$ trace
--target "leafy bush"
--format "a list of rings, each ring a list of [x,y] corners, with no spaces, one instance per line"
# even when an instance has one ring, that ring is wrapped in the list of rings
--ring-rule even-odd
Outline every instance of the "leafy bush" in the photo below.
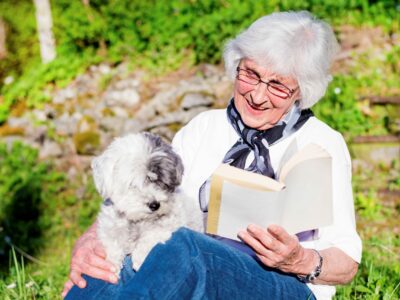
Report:
[[[347,138],[350,138],[356,135],[367,132],[371,127],[370,121],[366,116],[362,114],[360,110],[357,106],[357,95],[356,80],[350,76],[342,75],[340,76],[336,76],[328,89],[327,93],[323,99],[313,107],[313,112],[320,118],[337,130],[348,135]]]
[[[52,2],[52,11],[58,58],[55,62],[47,66],[41,66],[36,35],[33,3],[29,0],[6,1],[0,4],[0,17],[4,18],[9,28],[7,44],[9,51],[7,59],[0,61],[0,89],[5,75],[21,76],[9,87],[4,87],[1,91],[5,99],[0,100],[0,124],[6,120],[11,106],[18,101],[29,101],[33,106],[48,98],[48,85],[57,85],[61,82],[66,82],[98,59],[110,61],[116,63],[128,58],[136,65],[163,71],[167,67],[177,67],[183,62],[193,64],[202,62],[215,63],[220,62],[223,42],[236,34],[260,16],[279,10],[308,10],[334,24],[350,23],[355,24],[382,25],[388,32],[398,30],[396,1],[377,1],[357,0],[353,1],[333,0],[324,1],[310,0],[260,1],[256,0],[242,1],[237,0],[229,1],[218,0],[184,1],[177,0],[165,1],[140,1],[118,0],[108,1],[94,0],[86,7],[81,0],[61,0]]]
[[[6,258],[10,244],[14,244],[28,252],[34,253],[43,245],[42,236],[42,231],[48,229],[51,224],[51,218],[42,212],[52,207],[57,191],[57,185],[63,178],[59,173],[50,173],[50,166],[45,163],[37,163],[37,151],[16,141],[10,148],[5,144],[0,144],[0,225],[2,229],[0,233],[0,258]],[[52,186],[47,189],[46,184]]]

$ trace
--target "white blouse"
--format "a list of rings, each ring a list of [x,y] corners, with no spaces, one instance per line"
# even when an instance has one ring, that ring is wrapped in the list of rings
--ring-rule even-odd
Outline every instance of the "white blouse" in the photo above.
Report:
[[[295,138],[299,149],[311,143],[318,144],[328,152],[332,158],[333,204],[333,211],[334,221],[332,225],[318,229],[318,235],[314,240],[301,242],[303,247],[320,250],[335,246],[340,249],[353,259],[359,263],[361,259],[362,246],[360,238],[356,231],[354,207],[353,202],[351,179],[351,162],[349,153],[343,137],[336,131],[315,117],[311,117],[299,130],[290,136],[272,145],[269,149],[272,167],[277,170],[285,150]],[[238,135],[229,122],[226,113],[226,109],[206,111],[198,115],[176,134],[172,143],[175,150],[180,154],[185,168],[181,190],[195,202],[199,203],[198,196],[199,188],[209,177],[222,161],[226,153],[238,139]],[[310,288],[318,299],[331,299],[335,292],[334,286],[308,284]]]

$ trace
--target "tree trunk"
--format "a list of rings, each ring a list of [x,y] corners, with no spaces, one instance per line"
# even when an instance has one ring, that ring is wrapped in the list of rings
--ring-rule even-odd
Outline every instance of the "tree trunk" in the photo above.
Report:
[[[52,29],[52,18],[49,0],[34,0],[36,12],[37,28],[39,37],[41,56],[43,63],[47,63],[51,61],[56,57],[55,44]]]
[[[6,38],[6,25],[3,19],[0,16],[0,60],[5,58],[7,55]]]

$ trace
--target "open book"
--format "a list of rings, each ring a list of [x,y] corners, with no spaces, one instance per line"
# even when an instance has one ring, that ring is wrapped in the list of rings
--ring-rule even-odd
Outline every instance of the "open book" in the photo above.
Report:
[[[297,144],[292,142],[284,154],[278,173],[278,180],[223,164],[216,169],[211,178],[210,195],[208,209],[207,232],[228,238],[238,240],[237,233],[246,228],[251,223],[266,227],[270,224],[276,224],[282,226],[291,234],[297,233],[330,225],[333,221],[332,200],[332,160],[329,154],[322,148],[315,144],[310,144],[298,151]]]

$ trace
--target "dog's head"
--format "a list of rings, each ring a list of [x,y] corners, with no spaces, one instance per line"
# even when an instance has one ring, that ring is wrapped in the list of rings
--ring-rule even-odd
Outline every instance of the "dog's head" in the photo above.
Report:
[[[168,213],[175,198],[171,196],[182,181],[183,167],[181,159],[173,150],[171,146],[166,143],[159,137],[150,133],[131,134],[114,140],[103,153],[92,161],[92,167],[95,184],[98,191],[105,200],[103,205],[112,205],[121,217],[125,217],[132,221],[137,221],[150,218]]]

